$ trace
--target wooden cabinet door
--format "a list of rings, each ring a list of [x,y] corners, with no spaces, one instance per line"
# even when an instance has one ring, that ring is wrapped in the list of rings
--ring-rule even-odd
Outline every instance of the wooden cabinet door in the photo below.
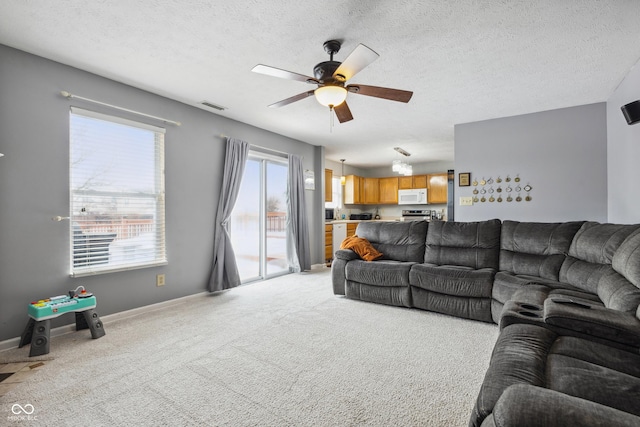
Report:
[[[333,257],[333,226],[331,225],[327,225],[326,223],[325,228],[325,259],[326,261],[330,261]]]
[[[358,223],[347,223],[347,237],[355,235],[355,233]]]
[[[399,177],[398,178],[398,188],[401,189],[410,189],[414,188],[413,179],[415,177],[409,176],[401,176]]]
[[[423,188],[427,188],[427,175],[419,175],[411,177],[413,178],[413,186],[412,188],[416,189]]]
[[[362,203],[362,178],[358,176],[352,175],[347,175],[344,188],[344,204],[358,204]]]
[[[391,177],[387,178],[379,178],[379,203],[384,204],[398,204],[398,191],[399,181],[397,177]]]
[[[333,171],[330,169],[325,169],[325,202],[331,202],[332,200],[332,177]]]
[[[448,185],[447,180],[448,176],[447,173],[443,173],[439,174],[431,174],[427,176],[427,187],[428,191],[427,194],[428,204],[447,204],[447,199]]]
[[[363,204],[375,204],[379,203],[379,178],[363,178],[364,184],[364,197]]]

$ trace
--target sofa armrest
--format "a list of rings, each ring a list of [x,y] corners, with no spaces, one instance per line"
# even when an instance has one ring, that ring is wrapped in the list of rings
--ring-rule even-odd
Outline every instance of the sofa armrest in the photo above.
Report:
[[[584,300],[577,300],[562,296],[547,298],[544,304],[544,321],[549,325],[571,330],[599,338],[638,348],[640,344],[640,320],[634,314],[606,308],[596,304],[592,305]]]
[[[482,423],[482,427],[492,426],[499,427],[550,427],[581,426],[637,426],[640,422],[640,417],[600,404],[568,395],[552,390],[525,384],[517,384],[507,388],[497,402],[491,415]]]
[[[347,261],[353,260],[356,259],[360,259],[359,255],[357,253],[350,249],[338,249],[334,254],[334,258],[337,259],[341,259]]]

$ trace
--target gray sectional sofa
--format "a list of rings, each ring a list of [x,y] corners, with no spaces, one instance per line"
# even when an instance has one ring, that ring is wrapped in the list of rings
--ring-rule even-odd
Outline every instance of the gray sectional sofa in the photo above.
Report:
[[[470,426],[640,425],[640,225],[603,224],[592,222],[541,223],[495,220],[479,222],[364,222],[357,225],[356,234],[366,239],[384,255],[380,260],[365,262],[350,250],[340,250],[335,253],[332,271],[333,292],[353,299],[428,310],[466,318],[499,324],[501,332],[470,420]]]

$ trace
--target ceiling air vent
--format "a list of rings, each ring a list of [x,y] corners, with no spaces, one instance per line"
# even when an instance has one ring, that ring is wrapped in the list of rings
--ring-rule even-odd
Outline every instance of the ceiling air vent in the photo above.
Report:
[[[226,107],[220,106],[207,101],[202,101],[201,104],[208,107],[219,111],[223,111],[227,109]]]

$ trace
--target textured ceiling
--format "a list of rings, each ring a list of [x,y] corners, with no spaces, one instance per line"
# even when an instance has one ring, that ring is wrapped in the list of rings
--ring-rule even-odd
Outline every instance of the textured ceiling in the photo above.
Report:
[[[57,0],[2,0],[0,7],[0,43],[58,61],[198,107],[203,99],[229,108],[221,115],[316,145],[325,145],[327,158],[362,167],[386,165],[394,156],[393,146],[400,146],[411,153],[411,162],[453,160],[453,125],[462,123],[605,101],[640,57],[640,0],[518,0],[347,1],[335,2],[236,0],[231,1],[193,0]],[[349,93],[348,102],[355,120],[329,128],[329,111],[311,97],[275,110],[266,106],[314,87],[302,82],[283,80],[250,72],[256,64],[264,64],[312,76],[314,64],[329,59],[322,46],[329,38],[343,41],[343,47],[334,59],[341,62],[360,42],[376,51],[380,57],[348,82],[411,90],[415,93],[408,105]]]

